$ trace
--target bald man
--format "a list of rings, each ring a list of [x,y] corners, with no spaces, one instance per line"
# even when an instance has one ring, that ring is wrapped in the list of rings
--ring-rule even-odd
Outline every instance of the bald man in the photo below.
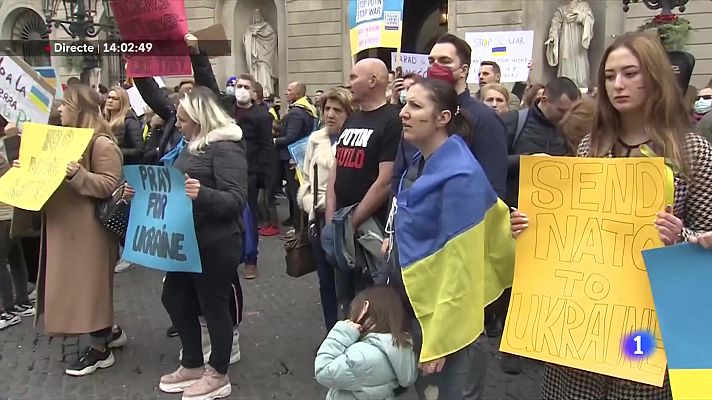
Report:
[[[386,90],[388,83],[388,71],[384,63],[377,59],[370,58],[359,61],[350,72],[350,87],[355,105],[361,108],[355,112],[343,123],[342,132],[336,144],[336,161],[330,173],[327,190],[326,222],[332,221],[333,214],[343,208],[357,205],[350,214],[352,223],[356,230],[367,220],[373,218],[383,227],[386,222],[389,210],[390,188],[390,179],[402,130],[398,107],[387,103]],[[346,311],[355,294],[373,283],[370,274],[363,274],[360,267],[350,273],[344,269],[336,268],[337,297],[340,304]],[[324,249],[332,245],[327,239],[333,227],[327,226],[324,231]],[[327,254],[334,254],[332,250],[327,249]]]
[[[294,227],[298,225],[300,214],[296,199],[299,186],[295,176],[295,171],[290,165],[289,161],[291,157],[288,150],[288,146],[308,136],[315,128],[317,117],[316,109],[310,102],[306,96],[306,86],[302,83],[295,81],[288,84],[285,94],[289,102],[289,109],[287,114],[282,120],[281,124],[280,137],[275,139],[275,145],[278,150],[281,165],[282,177],[287,183],[286,190],[290,214],[288,219],[284,221],[283,225]]]

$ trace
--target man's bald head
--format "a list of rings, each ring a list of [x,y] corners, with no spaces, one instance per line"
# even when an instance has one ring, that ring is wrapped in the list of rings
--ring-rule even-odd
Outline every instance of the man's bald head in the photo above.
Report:
[[[384,62],[379,59],[375,58],[367,58],[359,61],[355,66],[355,68],[359,67],[363,68],[365,72],[371,75],[375,75],[379,83],[382,83],[384,86],[388,84],[388,70]]]
[[[384,62],[376,58],[367,58],[361,60],[355,64],[350,75],[350,84],[354,102],[360,103],[364,107],[368,108],[369,104],[380,106],[386,99],[386,90],[388,83],[388,70]]]
[[[306,85],[297,81],[293,81],[287,86],[287,90],[285,94],[287,97],[290,103],[292,103],[302,97],[306,96]]]

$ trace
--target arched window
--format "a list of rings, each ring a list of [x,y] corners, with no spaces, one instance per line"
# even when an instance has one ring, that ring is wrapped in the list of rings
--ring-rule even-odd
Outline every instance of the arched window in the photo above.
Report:
[[[47,50],[49,44],[49,32],[44,21],[40,15],[29,9],[24,9],[18,14],[12,26],[11,41],[11,47],[14,53],[22,57],[30,66],[47,66],[51,65],[50,53]]]

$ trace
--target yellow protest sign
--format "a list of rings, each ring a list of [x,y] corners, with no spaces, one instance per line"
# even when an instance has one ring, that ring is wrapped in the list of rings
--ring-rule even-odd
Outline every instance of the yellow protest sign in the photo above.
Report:
[[[64,180],[66,175],[67,165],[70,161],[78,161],[87,147],[93,135],[92,129],[62,127],[33,123],[24,123],[19,157],[20,163],[20,168],[11,168],[5,175],[0,178],[0,202],[29,211],[39,211]]]
[[[650,287],[641,250],[662,246],[654,225],[655,215],[665,207],[664,164],[662,158],[616,158],[608,159],[522,156],[521,163],[519,209],[529,217],[529,226],[517,240],[515,269],[511,300],[501,344],[501,351],[548,362],[662,387],[666,360]],[[624,355],[622,347],[623,338],[636,331],[647,331],[655,337],[654,351],[647,358],[634,360]]]

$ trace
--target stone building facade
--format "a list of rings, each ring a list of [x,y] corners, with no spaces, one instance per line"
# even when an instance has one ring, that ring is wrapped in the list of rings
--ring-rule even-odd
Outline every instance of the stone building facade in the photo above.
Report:
[[[347,20],[347,0],[185,0],[189,29],[196,30],[218,23],[223,23],[232,47],[232,55],[212,59],[218,82],[223,83],[230,76],[247,71],[242,38],[253,10],[260,7],[265,20],[271,24],[278,36],[278,48],[275,65],[278,86],[281,93],[291,79],[307,83],[310,92],[346,82],[352,62],[349,50]],[[434,38],[445,30],[462,36],[469,31],[487,31],[533,29],[535,33],[533,79],[542,80],[554,75],[555,71],[546,64],[543,44],[548,34],[549,24],[554,11],[562,2],[557,0],[445,0],[441,3],[433,0],[405,0],[403,52],[427,52]],[[647,18],[656,14],[640,4],[632,4],[628,13],[623,13],[621,2],[614,0],[589,0],[596,20],[594,37],[590,50],[591,72],[596,72],[603,50],[622,32],[635,29]],[[691,0],[683,16],[691,21],[694,29],[687,48],[697,59],[692,85],[703,87],[712,77],[712,0]],[[42,0],[0,0],[0,39],[7,44],[27,36],[36,37],[43,33],[32,31],[42,24]],[[116,58],[102,61],[101,71],[95,78],[105,83],[113,83],[121,66],[120,59]],[[59,67],[63,80],[79,72],[68,70],[67,61],[58,56],[51,59],[31,60],[35,63],[51,63]],[[50,33],[49,39],[67,38],[60,29]],[[178,78],[168,80],[169,84]]]

